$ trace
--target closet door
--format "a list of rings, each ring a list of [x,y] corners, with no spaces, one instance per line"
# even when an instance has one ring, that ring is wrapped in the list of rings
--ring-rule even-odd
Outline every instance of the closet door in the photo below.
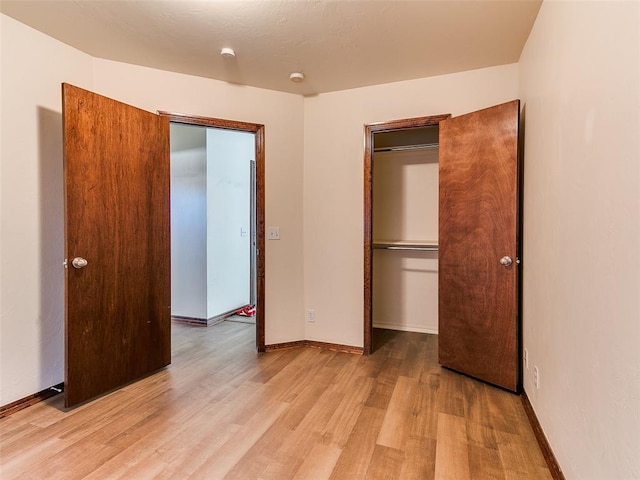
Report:
[[[439,360],[442,365],[512,391],[518,391],[520,387],[517,253],[518,249],[518,144],[519,100],[440,122],[439,182]]]

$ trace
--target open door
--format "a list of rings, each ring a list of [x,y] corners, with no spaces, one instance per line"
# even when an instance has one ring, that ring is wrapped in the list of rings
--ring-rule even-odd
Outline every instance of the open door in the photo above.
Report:
[[[65,333],[65,403],[67,407],[79,404],[155,371],[170,363],[170,258],[169,119],[113,100],[67,84],[63,84],[65,203],[65,256],[68,262],[65,277],[66,328]]]
[[[518,150],[519,100],[440,122],[439,183],[439,360],[442,365],[512,391],[520,390],[518,294],[518,267],[519,183]]]

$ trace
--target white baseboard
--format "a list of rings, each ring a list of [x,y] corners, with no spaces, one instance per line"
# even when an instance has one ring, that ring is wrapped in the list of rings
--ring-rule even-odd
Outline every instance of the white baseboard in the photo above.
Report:
[[[399,324],[387,323],[374,323],[372,327],[377,328],[395,330],[412,332],[421,333],[434,334],[438,334],[438,328],[427,327],[416,325]]]

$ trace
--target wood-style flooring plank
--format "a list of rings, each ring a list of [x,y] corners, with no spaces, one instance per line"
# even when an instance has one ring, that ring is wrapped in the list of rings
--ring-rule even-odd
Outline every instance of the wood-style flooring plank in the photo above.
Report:
[[[34,461],[21,473],[20,478],[44,479],[55,478],[62,478],[72,480],[84,478],[109,459],[116,455],[117,451],[113,448],[102,444],[98,444],[91,442],[82,441],[76,442],[59,451],[54,455]]]
[[[437,423],[439,407],[438,403],[439,399],[438,389],[434,388],[432,384],[425,384],[420,382],[416,384],[414,392],[415,394],[412,400],[411,411],[413,418],[410,424],[410,437],[426,438],[437,440]]]
[[[349,383],[349,393],[345,392],[340,404],[322,430],[322,441],[326,444],[335,446],[342,449],[348,440],[358,419],[358,417],[367,398],[373,386],[373,379],[369,377],[355,377],[353,383]]]
[[[328,480],[333,470],[342,451],[341,449],[321,444],[315,444],[304,460],[302,464],[295,473],[293,478],[302,479]]]
[[[500,453],[497,448],[495,449],[483,447],[475,445],[468,445],[467,449],[469,462],[469,470],[473,473],[473,477],[491,480],[505,480],[505,475],[501,459]]]
[[[376,441],[384,418],[385,411],[374,407],[370,407],[365,405],[362,409],[347,443],[346,443],[330,478],[332,480],[357,479],[364,479],[376,445]]]
[[[498,444],[498,448],[502,463],[506,479],[514,479],[551,478],[549,473],[549,477],[542,477],[541,469],[547,473],[544,460],[539,449],[530,448],[521,436],[517,434],[506,433],[498,431],[496,434]]]
[[[377,444],[374,449],[372,458],[367,470],[365,478],[370,479],[391,480],[401,478],[400,475],[404,459],[404,451]]]
[[[438,401],[439,407],[439,411],[446,414],[464,417],[465,413],[464,383],[466,378],[459,374],[445,368],[441,368],[439,376]]]
[[[268,429],[289,406],[289,405],[283,402],[272,401],[263,406],[255,415],[226,442],[209,457],[206,462],[187,478],[202,479],[223,478],[240,460],[253,445]]]
[[[282,421],[273,424],[250,449],[246,452],[244,456],[228,473],[225,477],[226,480],[268,479],[267,471],[275,471],[277,473],[281,467],[278,463],[274,452],[280,449],[292,431],[286,427]]]
[[[407,442],[405,446],[405,458],[398,478],[409,480],[434,480],[435,476],[436,448],[437,442],[435,438],[415,437],[411,437]]]
[[[403,448],[412,427],[413,419],[413,408],[414,400],[418,394],[417,382],[410,378],[400,376],[398,378],[389,403],[377,441],[378,445],[400,450]]]
[[[473,478],[469,469],[468,445],[466,439],[466,431],[465,418],[443,413],[438,414],[438,425],[436,454],[435,473],[436,480],[470,480]]]

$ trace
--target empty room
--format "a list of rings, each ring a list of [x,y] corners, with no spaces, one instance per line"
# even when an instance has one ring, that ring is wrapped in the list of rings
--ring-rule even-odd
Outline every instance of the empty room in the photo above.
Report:
[[[640,480],[640,3],[636,0],[419,0],[415,1],[173,0],[1,0],[0,13],[0,477],[63,479],[456,479]],[[238,159],[215,142],[222,136],[244,141]]]

